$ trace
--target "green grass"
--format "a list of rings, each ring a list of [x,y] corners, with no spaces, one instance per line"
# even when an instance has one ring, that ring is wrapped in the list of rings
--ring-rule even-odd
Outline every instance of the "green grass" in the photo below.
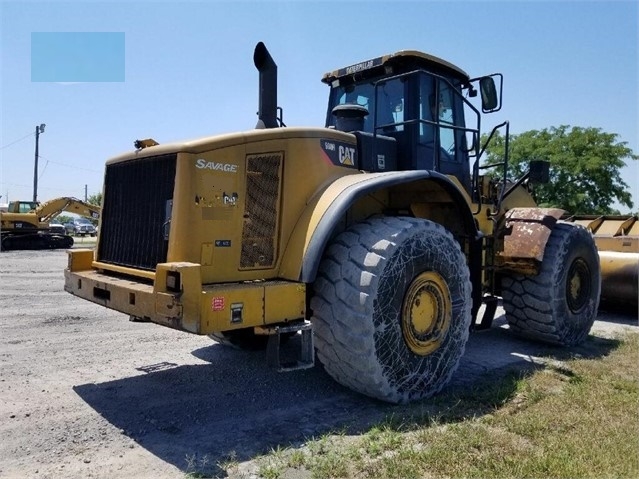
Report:
[[[549,358],[542,367],[524,372],[516,372],[485,381],[463,391],[452,391],[415,405],[398,408],[392,417],[361,435],[336,434],[309,441],[301,448],[279,449],[257,459],[259,477],[274,479],[289,477],[335,478],[436,478],[445,477],[614,478],[639,478],[639,389],[638,385],[639,335],[634,334],[620,339],[607,355],[591,358],[577,357],[560,360]]]

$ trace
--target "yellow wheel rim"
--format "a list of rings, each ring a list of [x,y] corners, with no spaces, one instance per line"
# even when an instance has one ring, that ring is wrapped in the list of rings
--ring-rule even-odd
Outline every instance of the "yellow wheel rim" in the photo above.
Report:
[[[438,273],[431,271],[418,275],[411,284],[405,296],[402,309],[402,327],[404,339],[411,351],[417,355],[424,356],[431,354],[439,348],[445,337],[450,325],[452,316],[452,303],[450,297],[450,292],[446,282]]]
[[[579,258],[570,265],[566,285],[566,295],[569,308],[573,313],[578,314],[588,304],[591,293],[591,288],[590,271],[586,262],[583,259]]]

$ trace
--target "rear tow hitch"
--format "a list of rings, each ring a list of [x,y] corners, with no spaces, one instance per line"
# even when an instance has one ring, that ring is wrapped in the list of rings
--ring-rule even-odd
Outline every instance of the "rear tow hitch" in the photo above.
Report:
[[[310,368],[314,366],[314,349],[312,325],[309,321],[302,321],[281,325],[259,328],[259,333],[269,335],[267,346],[267,364],[279,372],[286,372]],[[298,351],[290,351],[291,348],[282,348],[284,342],[296,335],[298,331],[301,332],[300,346]],[[285,341],[281,341],[284,334]]]

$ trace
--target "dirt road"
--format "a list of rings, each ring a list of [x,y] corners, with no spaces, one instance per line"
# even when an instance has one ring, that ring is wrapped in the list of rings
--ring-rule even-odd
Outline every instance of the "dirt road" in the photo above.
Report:
[[[279,374],[266,367],[263,354],[230,350],[208,339],[171,330],[149,323],[130,323],[127,317],[76,298],[63,291],[63,269],[67,263],[65,251],[18,251],[0,253],[0,478],[183,478],[190,463],[200,470],[216,471],[216,464],[231,457],[243,462],[275,447],[301,443],[305,437],[319,436],[337,428],[360,432],[390,412],[401,415],[403,406],[390,406],[358,396],[333,382],[319,366],[307,371]],[[504,325],[473,335],[452,386],[473,382],[481,374],[502,374],[507,367],[522,365],[542,354],[565,355],[565,351],[512,338]],[[604,354],[617,343],[606,338],[621,329],[638,330],[636,316],[602,315],[585,345],[570,351],[595,356]]]

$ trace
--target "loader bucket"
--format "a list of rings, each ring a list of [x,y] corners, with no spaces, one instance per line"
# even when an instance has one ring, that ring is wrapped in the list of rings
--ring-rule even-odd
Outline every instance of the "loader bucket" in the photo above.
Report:
[[[572,222],[584,226],[593,234],[600,258],[602,280],[601,301],[602,306],[637,313],[639,299],[639,218],[635,216],[597,216],[583,215],[563,218],[564,221]]]

